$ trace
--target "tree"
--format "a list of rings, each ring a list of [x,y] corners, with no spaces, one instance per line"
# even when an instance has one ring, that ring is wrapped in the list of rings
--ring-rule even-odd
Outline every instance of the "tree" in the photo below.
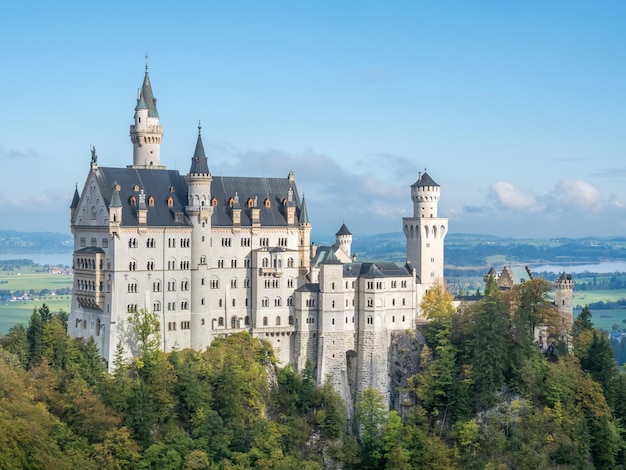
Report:
[[[43,356],[44,348],[43,340],[44,324],[40,314],[35,310],[31,316],[28,329],[27,330],[27,336],[29,347],[29,367],[34,367],[40,364]]]
[[[495,391],[503,385],[509,367],[508,358],[508,347],[510,343],[509,312],[507,306],[494,278],[490,276],[485,289],[485,296],[476,306],[474,317],[474,325],[472,338],[474,383],[478,401],[482,406],[491,406],[495,400]]]
[[[161,342],[160,327],[158,316],[155,312],[151,312],[145,309],[140,309],[130,313],[128,317],[128,321],[130,325],[135,347],[139,357],[145,361],[152,359],[160,349]]]
[[[378,469],[383,455],[382,428],[387,419],[387,414],[382,395],[377,389],[369,388],[363,391],[356,404],[355,409],[355,421],[362,446],[363,460],[362,458],[363,468],[369,468]]]
[[[581,333],[585,331],[590,331],[594,328],[591,320],[592,316],[591,312],[587,304],[582,309],[573,323],[573,337],[575,342]]]

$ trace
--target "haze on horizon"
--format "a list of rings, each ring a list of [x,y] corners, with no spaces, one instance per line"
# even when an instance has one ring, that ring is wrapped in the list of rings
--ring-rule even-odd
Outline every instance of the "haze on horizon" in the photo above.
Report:
[[[442,188],[440,215],[450,218],[450,232],[523,237],[617,236],[626,234],[626,61],[622,60],[626,44],[626,3],[618,1],[490,2],[330,2],[187,2],[182,5],[156,2],[31,2],[6,4],[0,21],[2,76],[0,80],[0,167],[4,176],[0,191],[0,229],[69,232],[69,208],[75,185],[82,187],[89,169],[91,144],[96,147],[100,166],[124,167],[132,162],[132,146],[128,136],[138,88],[142,83],[147,50],[151,79],[165,133],[161,153],[161,163],[186,175],[193,152],[199,119],[211,171],[214,175],[286,176],[293,168],[300,192],[305,194],[314,237],[333,235],[344,221],[355,236],[401,231],[401,219],[412,211],[409,188],[424,168]]]

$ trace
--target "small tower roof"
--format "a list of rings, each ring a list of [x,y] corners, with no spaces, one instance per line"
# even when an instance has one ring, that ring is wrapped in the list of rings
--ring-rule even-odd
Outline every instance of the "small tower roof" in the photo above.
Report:
[[[143,93],[140,92],[139,94],[139,98],[136,106],[135,111],[143,109],[148,109],[144,99]]]
[[[78,206],[80,198],[80,196],[76,187],[72,202],[70,208],[71,209],[76,209]]]
[[[340,260],[337,257],[333,249],[329,249],[324,259],[321,264],[342,264]]]
[[[160,118],[156,106],[156,100],[154,97],[149,77],[148,69],[146,64],[146,69],[144,79],[141,90],[139,101],[144,100],[144,105],[148,110],[148,116],[153,117]],[[139,102],[137,106],[139,107]]]
[[[418,180],[411,186],[416,187],[429,187],[427,186],[435,187],[439,187],[440,185],[435,182],[425,171],[423,174],[421,172]]]
[[[114,185],[114,189],[111,198],[109,206],[110,208],[117,207],[122,207],[121,201],[118,189],[117,188],[117,181]]]
[[[201,137],[201,126],[199,123],[198,128],[198,136],[196,145],[189,173],[192,174],[210,174],[208,166],[207,158],[205,154]]]
[[[571,280],[571,276],[569,275],[565,272],[563,272],[559,278],[560,281],[564,281]]]
[[[346,223],[343,223],[339,230],[335,235],[337,236],[344,235],[352,235],[345,224]]]
[[[300,208],[299,221],[300,224],[308,224],[310,223],[306,206],[304,194],[303,194],[301,206]]]

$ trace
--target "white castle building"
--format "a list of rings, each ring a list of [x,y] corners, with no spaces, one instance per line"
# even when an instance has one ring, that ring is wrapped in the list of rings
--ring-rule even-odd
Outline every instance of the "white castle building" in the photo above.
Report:
[[[81,192],[76,191],[71,207],[71,227],[74,238],[74,291],[67,333],[75,337],[93,337],[109,366],[119,342],[130,356],[135,351],[127,315],[142,308],[159,314],[163,351],[188,348],[204,350],[214,338],[245,331],[272,344],[280,361],[301,371],[310,360],[318,383],[330,380],[348,403],[362,390],[374,386],[390,398],[389,353],[393,334],[414,328],[421,320],[418,306],[425,291],[437,278],[443,278],[443,252],[448,220],[437,215],[440,187],[424,172],[411,187],[413,215],[402,220],[407,242],[407,263],[357,262],[351,251],[352,236],[345,224],[338,230],[334,246],[314,246],[310,240],[311,227],[304,198],[300,197],[293,172],[282,178],[212,176],[205,154],[199,127],[196,147],[185,176],[161,163],[160,146],[163,134],[147,68],[129,134],[133,145],[133,163],[125,168],[100,167],[93,149],[90,170]]]

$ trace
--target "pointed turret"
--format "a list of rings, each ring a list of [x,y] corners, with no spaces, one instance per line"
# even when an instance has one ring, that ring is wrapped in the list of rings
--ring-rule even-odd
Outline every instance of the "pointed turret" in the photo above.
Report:
[[[122,205],[120,196],[119,191],[120,188],[117,182],[115,182],[113,188],[109,205],[109,232],[111,236],[118,236],[119,230],[121,224],[122,218]]]
[[[74,195],[70,206],[71,212],[71,221],[72,223],[75,219],[76,211],[77,210],[80,199],[80,195],[78,191],[76,186]]]
[[[310,224],[307,210],[305,200],[304,193],[302,199],[302,200],[300,208],[299,221],[300,224]]]
[[[191,167],[189,173],[191,175],[206,175],[210,174],[207,157],[205,155],[204,149],[201,136],[201,126],[199,122],[198,129],[198,136],[194,154],[192,158]]]
[[[305,274],[309,271],[312,255],[312,251],[315,245],[311,245],[310,238],[311,226],[308,215],[304,194],[303,194],[298,218],[299,228],[298,227],[299,235],[299,243],[298,247],[300,260],[300,273]]]
[[[130,126],[130,135],[133,146],[133,168],[141,168],[164,169],[160,164],[160,146],[163,134],[163,129],[159,122],[159,116],[149,76],[147,63],[142,88],[138,91],[137,102],[135,109],[134,124]]]

